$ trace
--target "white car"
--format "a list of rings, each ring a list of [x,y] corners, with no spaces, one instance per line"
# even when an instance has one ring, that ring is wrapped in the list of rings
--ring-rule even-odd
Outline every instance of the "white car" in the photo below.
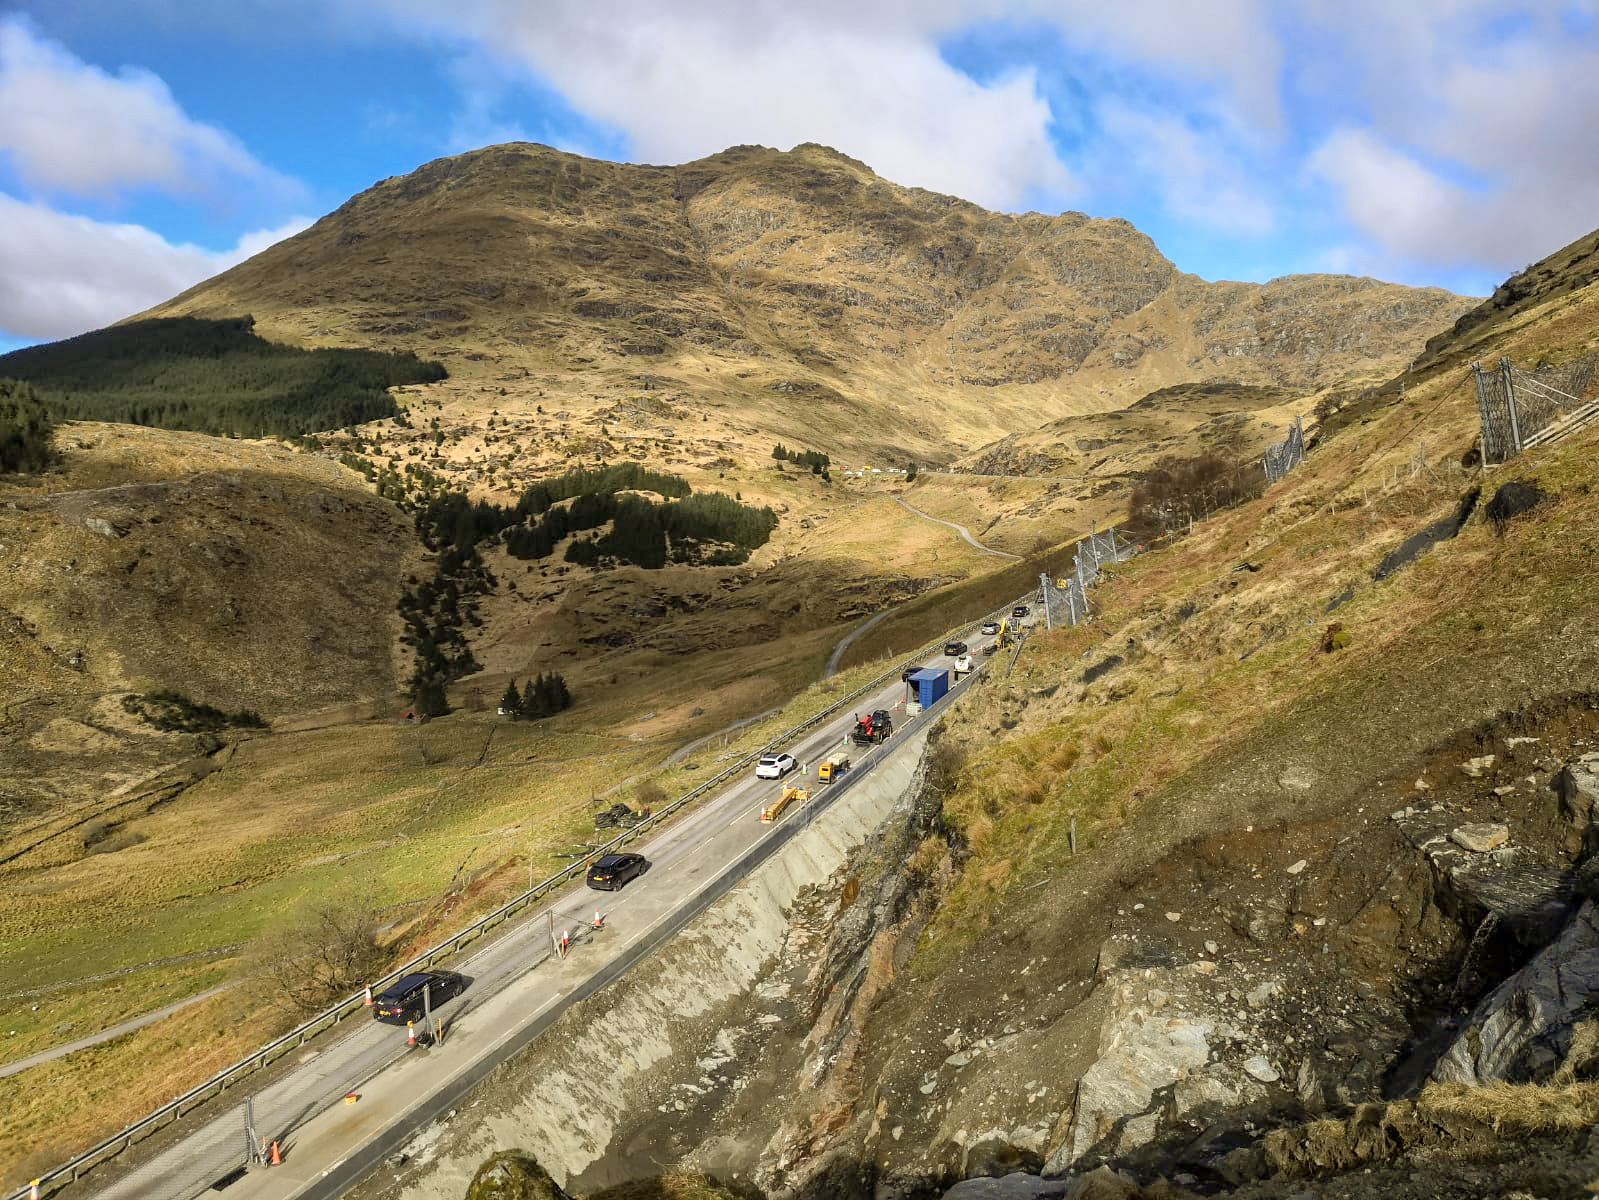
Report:
[[[768,778],[779,779],[798,766],[797,761],[792,755],[784,754],[763,756],[758,762],[755,773],[758,778]]]
[[[973,665],[972,658],[970,654],[960,656],[956,659],[953,665],[954,674],[958,677],[971,672]]]

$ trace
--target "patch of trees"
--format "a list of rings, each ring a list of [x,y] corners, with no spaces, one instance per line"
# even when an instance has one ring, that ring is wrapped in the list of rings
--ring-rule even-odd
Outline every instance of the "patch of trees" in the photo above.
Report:
[[[30,384],[24,380],[0,378],[0,472],[35,472],[50,466],[54,457],[52,442],[54,421]]]
[[[1255,465],[1209,453],[1187,458],[1170,457],[1160,460],[1134,489],[1129,500],[1129,526],[1141,537],[1184,531],[1194,521],[1255,498],[1263,492],[1265,483],[1263,473]]]
[[[571,706],[573,699],[563,677],[559,673],[549,672],[528,680],[524,688],[519,691],[514,680],[508,683],[507,688],[500,701],[499,708],[502,713],[521,720],[535,720],[547,718]]]
[[[608,560],[657,569],[668,564],[730,565],[745,562],[750,552],[767,542],[778,521],[770,508],[755,508],[719,493],[692,493],[684,480],[626,463],[599,470],[580,470],[529,486],[514,507],[497,506],[453,492],[435,496],[415,514],[418,532],[429,548],[451,546],[463,551],[499,536],[511,556],[529,561],[548,557],[570,535],[610,525],[603,537],[575,541],[567,548],[566,561],[594,567]],[[668,499],[660,503],[635,492],[652,491]]]
[[[442,716],[449,711],[446,690],[449,683],[479,669],[465,634],[465,628],[482,624],[478,614],[481,597],[493,588],[495,581],[474,548],[449,545],[438,548],[433,578],[419,581],[413,575],[401,595],[399,610],[404,626],[402,641],[413,649],[414,664],[407,688],[417,711],[424,717]]]
[[[779,461],[790,461],[808,468],[815,474],[823,474],[830,469],[830,457],[824,453],[813,451],[791,451],[780,443],[773,448],[772,457]]]
[[[387,389],[399,385],[437,382],[447,376],[441,364],[419,360],[411,353],[395,354],[355,349],[304,349],[267,342],[255,334],[253,316],[214,320],[192,317],[160,318],[128,323],[0,356],[0,373],[30,382],[54,418],[111,421],[226,435],[292,437],[401,415]]]
[[[447,713],[447,684],[479,669],[466,638],[466,626],[478,624],[479,599],[496,585],[480,557],[479,548],[500,538],[512,556],[524,559],[546,558],[571,533],[611,526],[602,537],[573,541],[566,560],[592,566],[624,561],[655,570],[671,562],[716,565],[737,565],[768,540],[778,520],[769,508],[755,509],[719,493],[692,494],[686,481],[629,463],[596,470],[578,470],[528,486],[514,506],[493,505],[458,492],[435,493],[417,508],[414,518],[420,540],[436,555],[434,578],[422,583],[413,578],[399,602],[406,644],[414,650],[415,664],[407,686],[419,714],[430,717]],[[352,455],[349,464],[383,486],[384,475],[371,462]],[[669,498],[660,503],[638,493],[647,490]]]
[[[268,723],[253,710],[225,711],[210,705],[198,702],[179,692],[164,690],[146,694],[131,694],[123,697],[121,703],[124,710],[162,731],[192,733],[220,731],[228,727],[265,729]]]

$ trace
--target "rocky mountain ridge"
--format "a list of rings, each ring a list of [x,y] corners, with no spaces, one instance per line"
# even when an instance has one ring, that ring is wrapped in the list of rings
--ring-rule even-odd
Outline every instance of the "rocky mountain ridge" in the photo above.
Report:
[[[780,433],[809,431],[828,448],[890,446],[939,458],[1071,413],[1120,407],[1163,385],[1212,379],[1317,392],[1349,378],[1390,374],[1473,302],[1448,293],[1341,276],[1289,276],[1266,284],[1208,283],[1181,271],[1125,219],[992,213],[956,198],[892,184],[840,153],[809,143],[786,153],[745,145],[676,167],[616,165],[517,142],[438,160],[360,193],[311,228],[153,310],[149,315],[254,313],[264,334],[303,343],[399,347],[450,360],[452,372],[495,378],[514,396],[519,370],[570,373],[560,387],[581,392],[644,366],[693,392],[702,411],[718,405]]]

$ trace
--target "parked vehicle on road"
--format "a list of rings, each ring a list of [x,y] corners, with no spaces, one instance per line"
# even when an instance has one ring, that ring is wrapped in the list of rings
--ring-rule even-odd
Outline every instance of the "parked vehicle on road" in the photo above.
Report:
[[[840,776],[850,768],[850,760],[846,757],[836,757],[822,763],[818,770],[818,781],[824,784],[835,782]]]
[[[785,753],[764,756],[759,759],[755,772],[757,778],[766,778],[779,779],[798,766],[797,760],[791,755]]]
[[[968,653],[964,653],[956,659],[953,665],[954,674],[958,677],[971,672],[973,668],[973,661],[972,656]]]
[[[589,869],[586,880],[589,887],[599,890],[617,890],[648,869],[649,863],[642,855],[634,853],[613,853],[601,857]]]
[[[1000,630],[1000,625],[998,621],[989,620],[982,623],[979,631],[981,636],[993,636],[998,634]]]
[[[875,745],[887,740],[892,732],[892,722],[888,710],[874,710],[868,717],[858,719],[851,737],[853,742],[858,745]]]
[[[902,671],[902,682],[908,682],[913,676],[925,668],[920,664],[907,664]]]
[[[452,971],[433,969],[404,976],[374,998],[373,1015],[377,1021],[394,1024],[403,1024],[424,1019],[424,991],[427,993],[427,1007],[436,1007],[459,994],[466,988],[466,977]]]
[[[954,658],[958,657],[967,653],[968,649],[968,644],[962,641],[955,640],[947,643],[944,648],[944,654],[949,657]]]
[[[1030,614],[1030,609],[1028,605],[1024,604],[1017,604],[1012,611],[1012,617],[1018,619],[1027,618]]]

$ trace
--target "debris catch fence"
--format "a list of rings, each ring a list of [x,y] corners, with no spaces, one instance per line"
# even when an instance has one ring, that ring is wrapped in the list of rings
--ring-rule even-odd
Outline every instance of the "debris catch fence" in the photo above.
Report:
[[[1068,576],[1057,578],[1045,573],[1040,576],[1039,600],[1043,608],[1047,628],[1053,628],[1056,624],[1076,626],[1089,618],[1088,589],[1101,578],[1104,565],[1125,561],[1143,549],[1119,536],[1113,527],[1103,536],[1093,530],[1078,542],[1072,569]]]
[[[1493,371],[1484,370],[1480,362],[1472,362],[1481,419],[1483,461],[1486,465],[1504,463],[1525,449],[1547,444],[1599,418],[1599,399],[1585,399],[1593,379],[1599,355],[1589,355],[1560,366],[1528,370],[1514,366],[1510,359],[1503,356]]]
[[[1268,447],[1264,454],[1262,464],[1268,483],[1276,483],[1305,459],[1305,449],[1301,417],[1296,417],[1284,441]]]

